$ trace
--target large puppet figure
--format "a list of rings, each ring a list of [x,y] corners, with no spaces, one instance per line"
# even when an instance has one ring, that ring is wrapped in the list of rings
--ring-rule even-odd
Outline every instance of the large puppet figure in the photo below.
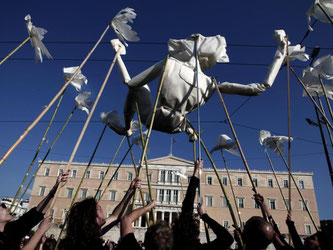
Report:
[[[164,76],[164,80],[156,113],[153,125],[153,129],[163,132],[170,133],[174,133],[186,131],[186,115],[197,108],[197,102],[201,106],[205,104],[215,91],[215,79],[204,74],[205,71],[213,67],[217,63],[230,61],[226,52],[226,43],[225,38],[219,35],[208,37],[197,34],[186,39],[178,40],[170,39],[168,43],[168,48],[171,56],[166,63],[164,60],[157,63],[131,79],[120,55],[117,62],[123,80],[129,89],[124,108],[125,127],[112,126],[112,122],[108,124],[119,134],[126,135],[131,135],[130,125],[133,117],[136,111],[136,102],[138,103],[141,119],[145,126],[149,127],[153,111],[153,102],[148,84],[155,79],[161,76],[163,69],[166,64]],[[286,57],[286,33],[282,30],[276,30],[274,36],[278,43],[278,46],[273,61],[263,82],[244,85],[242,84],[226,82],[218,83],[219,90],[223,93],[250,96],[254,96],[259,94],[271,87]],[[110,41],[115,51],[121,50],[121,56],[126,54],[125,47],[118,39]],[[198,69],[199,103],[197,101],[197,88],[195,76],[196,65],[195,48],[195,38],[199,64]]]

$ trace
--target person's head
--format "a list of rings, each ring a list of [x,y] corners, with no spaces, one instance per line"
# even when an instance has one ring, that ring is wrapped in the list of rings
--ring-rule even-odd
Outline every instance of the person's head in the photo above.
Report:
[[[48,238],[47,238],[43,245],[43,248],[41,249],[46,250],[53,250],[55,247],[56,243],[54,239]]]
[[[9,212],[7,207],[6,204],[2,203],[1,202],[0,209],[0,223],[3,223],[4,224],[11,221],[13,219]]]
[[[49,238],[51,239],[55,239],[55,238],[54,234],[51,234]]]
[[[105,222],[105,218],[104,217],[102,208],[97,203],[94,198],[88,198],[80,202],[75,203],[72,208],[69,215],[67,225],[67,230],[66,239],[80,239],[84,241],[92,239],[96,239],[100,237],[100,233],[101,227]]]
[[[174,239],[175,245],[183,246],[185,243],[188,250],[192,247],[187,243],[195,243],[199,240],[200,232],[199,226],[200,224],[199,220],[193,217],[195,216],[192,215],[181,215],[176,220],[173,226]]]
[[[333,237],[329,234],[325,232],[320,231],[304,239],[304,245],[306,250],[328,250],[332,248],[333,242]]]
[[[243,239],[247,249],[266,249],[267,247],[272,241],[274,237],[274,230],[271,224],[264,219],[264,218],[257,216],[253,216],[246,222],[243,233]]]
[[[149,227],[145,235],[144,245],[146,250],[171,250],[173,246],[173,234],[172,230],[169,225],[165,222],[164,221],[153,225]]]

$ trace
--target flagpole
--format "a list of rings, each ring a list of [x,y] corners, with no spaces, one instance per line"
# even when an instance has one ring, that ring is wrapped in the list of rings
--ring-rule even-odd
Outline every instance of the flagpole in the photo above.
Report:
[[[22,43],[11,52],[0,62],[0,66],[11,56],[18,50],[27,42],[30,40],[30,36],[28,36]]]

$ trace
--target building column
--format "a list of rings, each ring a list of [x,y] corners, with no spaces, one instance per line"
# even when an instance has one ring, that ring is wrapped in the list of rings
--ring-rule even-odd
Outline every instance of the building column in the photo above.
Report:
[[[164,212],[162,212],[162,216],[161,220],[164,221]]]
[[[169,222],[168,222],[170,226],[172,222],[172,212],[170,210],[169,215]]]

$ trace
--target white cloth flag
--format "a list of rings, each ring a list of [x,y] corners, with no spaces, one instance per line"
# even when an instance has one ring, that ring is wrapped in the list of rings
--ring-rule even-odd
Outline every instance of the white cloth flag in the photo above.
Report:
[[[284,142],[288,142],[288,137],[286,136],[271,136],[271,134],[270,132],[265,130],[261,130],[259,136],[259,141],[261,145],[266,145],[272,150],[276,153],[279,153],[279,150],[282,154],[284,151]],[[290,141],[294,140],[293,139],[291,136]]]
[[[51,55],[45,46],[42,41],[44,37],[44,35],[48,32],[45,29],[36,27],[32,24],[31,20],[31,16],[29,14],[25,16],[26,25],[30,38],[30,40],[31,44],[35,51],[35,62],[43,62],[43,56],[41,55],[45,55],[48,59],[53,59]]]
[[[133,136],[132,142],[134,145],[138,145],[141,148],[143,148],[143,146],[141,138],[141,134],[138,135],[134,137]],[[147,130],[143,132],[143,137],[145,144],[147,140],[147,138],[148,130]],[[148,144],[147,150],[147,154],[151,153],[150,152],[150,149]]]
[[[211,154],[216,151],[219,150],[223,149],[227,151],[232,154],[240,156],[239,155],[238,148],[236,142],[233,142],[232,139],[228,136],[224,134],[220,134],[218,138],[216,143],[212,150],[210,152]]]
[[[329,23],[330,22],[327,17],[322,10],[318,5],[319,4],[320,4],[328,16],[333,17],[333,0],[315,0],[315,1],[311,6],[307,12],[308,29],[313,32],[313,28],[311,26],[311,16],[312,16],[318,20],[325,23]]]
[[[116,16],[115,16],[111,22],[111,25],[119,39],[120,40],[127,46],[129,46],[128,45],[125,40],[133,42],[139,41],[140,40],[135,31],[134,32],[129,24],[128,26],[128,22],[133,23],[133,21],[136,17],[136,14],[132,8],[126,8],[121,10],[120,10]]]
[[[79,94],[75,97],[75,104],[77,108],[83,111],[85,111],[89,116],[89,109],[88,109],[90,105],[91,105],[93,101],[87,99],[90,97],[91,93],[92,92],[83,92]]]
[[[70,83],[73,87],[74,86],[77,91],[81,91],[82,86],[83,84],[87,85],[88,81],[86,77],[79,71]],[[66,82],[72,77],[75,72],[79,67],[80,66],[75,66],[77,67],[71,67],[63,68],[63,80]]]
[[[123,135],[127,133],[128,136],[131,136],[130,135],[138,130],[139,130],[139,126],[138,121],[131,121],[131,122],[129,130],[126,130],[124,124],[123,126],[123,122],[124,122],[122,117],[120,117],[117,111],[114,110],[107,113],[103,112],[100,115],[100,117],[103,123],[106,124],[119,135]]]

